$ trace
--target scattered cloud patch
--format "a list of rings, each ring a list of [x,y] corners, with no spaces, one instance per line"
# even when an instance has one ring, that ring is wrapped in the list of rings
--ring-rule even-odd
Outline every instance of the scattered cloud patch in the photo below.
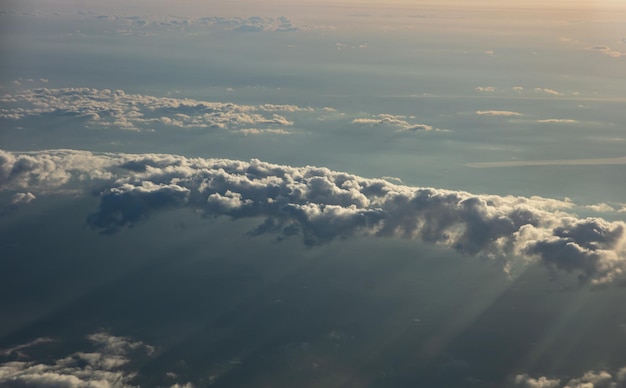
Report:
[[[22,360],[11,360],[0,364],[0,385],[14,387],[65,387],[72,388],[95,387],[116,387],[123,388],[136,386],[133,382],[137,375],[136,371],[131,370],[128,366],[132,358],[139,359],[152,356],[156,349],[139,341],[133,341],[125,337],[117,337],[101,331],[88,336],[92,349],[73,353],[65,357],[54,360],[42,361],[35,360],[31,361],[25,351],[30,348],[52,341],[46,338],[38,339],[23,345],[18,345],[1,354],[6,357],[10,357],[17,352],[21,352]]]
[[[121,90],[81,88],[69,88],[57,89],[37,88],[0,96],[0,102],[3,106],[0,110],[0,119],[17,120],[29,117],[43,116],[48,117],[73,117],[85,119],[88,125],[134,131],[151,130],[156,127],[195,128],[205,128],[235,130],[251,126],[279,127],[294,125],[293,121],[284,116],[300,112],[313,112],[314,108],[289,105],[266,104],[257,106],[218,102],[212,102],[183,98],[158,97],[138,94],[129,94]]]
[[[492,93],[496,91],[496,88],[492,86],[488,86],[482,87],[483,86],[479,86],[475,88],[475,91],[480,92],[487,92]]]
[[[539,262],[552,269],[578,274],[581,280],[596,285],[603,285],[624,278],[626,267],[626,224],[618,221],[612,222],[599,218],[579,218],[570,211],[575,207],[571,202],[535,197],[521,197],[471,194],[466,192],[398,185],[382,179],[370,179],[314,166],[296,167],[266,163],[256,160],[245,162],[236,160],[188,158],[172,155],[98,154],[64,150],[27,153],[0,152],[0,189],[27,191],[37,194],[81,185],[84,193],[99,193],[100,205],[87,219],[92,227],[105,233],[115,233],[134,225],[165,209],[190,208],[206,216],[228,216],[234,218],[260,218],[265,220],[250,234],[275,233],[280,240],[297,234],[310,246],[357,235],[416,239],[449,247],[463,254],[499,260],[506,271],[515,263]]]
[[[516,387],[525,388],[622,388],[626,387],[626,366],[617,371],[612,373],[605,371],[589,371],[585,373],[580,377],[567,380],[563,384],[561,379],[550,379],[546,377],[533,378],[526,374],[522,374],[515,376],[514,383]]]

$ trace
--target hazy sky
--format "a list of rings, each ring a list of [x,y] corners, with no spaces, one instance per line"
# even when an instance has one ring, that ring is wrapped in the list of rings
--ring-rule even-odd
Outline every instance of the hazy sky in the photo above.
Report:
[[[313,387],[625,387],[626,381],[626,309],[623,302],[626,277],[626,143],[624,107],[626,100],[626,8],[621,1],[482,2],[274,1],[87,2],[27,0],[2,3],[0,11],[0,386],[81,387],[96,383],[116,387],[294,386]]]

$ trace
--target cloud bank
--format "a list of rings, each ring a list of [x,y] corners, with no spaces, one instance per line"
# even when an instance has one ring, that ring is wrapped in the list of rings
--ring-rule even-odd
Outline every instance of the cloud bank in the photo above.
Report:
[[[237,130],[253,126],[262,126],[266,128],[278,128],[295,124],[283,115],[298,112],[311,112],[313,108],[290,105],[281,105],[265,104],[256,106],[219,102],[212,102],[183,98],[171,98],[127,93],[122,90],[83,88],[63,88],[59,89],[37,88],[20,91],[13,94],[7,94],[0,97],[0,119],[18,120],[28,117],[76,117],[83,118],[91,125],[103,127],[112,127],[127,130],[151,130],[157,127],[230,129]]]
[[[274,233],[281,239],[296,235],[301,236],[305,244],[311,246],[357,235],[416,239],[449,247],[463,254],[500,260],[506,270],[516,262],[538,261],[551,269],[572,272],[593,285],[602,285],[624,280],[626,265],[626,223],[598,218],[579,218],[571,212],[575,205],[569,202],[536,197],[499,196],[394,184],[382,179],[372,179],[312,166],[296,167],[266,163],[256,160],[248,162],[234,160],[190,158],[172,155],[95,154],[69,150],[26,153],[0,152],[0,189],[34,193],[35,197],[43,193],[81,190],[86,193],[98,193],[100,200],[98,208],[88,216],[88,224],[104,233],[114,233],[137,224],[159,211],[187,207],[207,216],[254,217],[264,220],[251,234]]]

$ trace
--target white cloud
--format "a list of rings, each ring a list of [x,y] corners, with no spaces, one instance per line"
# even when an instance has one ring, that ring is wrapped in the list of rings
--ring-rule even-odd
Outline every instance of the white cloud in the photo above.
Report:
[[[395,127],[397,131],[429,131],[433,130],[440,131],[440,129],[434,128],[430,125],[417,123],[409,123],[407,116],[401,115],[383,114],[379,114],[371,117],[363,118],[357,118],[352,120],[352,124],[361,124],[373,126],[385,125],[386,126]]]
[[[525,374],[521,375],[517,375],[514,380],[516,386],[523,388],[555,388],[559,387],[560,381],[559,379],[549,379],[545,377],[541,377],[537,379],[535,379]]]
[[[525,374],[516,375],[514,379],[515,386],[523,388],[626,388],[626,367],[612,373],[605,371],[589,371],[585,373],[580,377],[571,379],[564,383],[558,379],[550,379],[546,377],[533,378]]]
[[[496,90],[496,88],[492,86],[488,86],[482,87],[483,86],[479,86],[474,89],[478,92],[495,92]]]
[[[517,112],[512,111],[494,110],[488,110],[486,111],[478,111],[474,112],[478,115],[483,116],[509,116],[507,117],[516,116],[522,116],[522,114]]]
[[[546,88],[542,88],[536,87],[534,90],[535,92],[540,93],[552,95],[557,96],[561,96],[564,94],[560,92],[552,89]]]
[[[14,194],[11,200],[11,205],[15,206],[20,205],[27,204],[31,202],[36,199],[35,195],[29,192],[25,193],[20,192]]]
[[[127,368],[131,357],[150,357],[154,352],[154,348],[139,341],[133,341],[125,337],[117,337],[101,332],[87,336],[94,349],[87,352],[77,352],[62,358],[45,362],[35,361],[11,361],[0,364],[0,385],[26,387],[59,387],[76,388],[99,387],[113,387],[122,388],[135,386],[132,382],[138,373]],[[35,340],[23,345],[18,345],[2,353],[6,356],[10,356],[15,351],[19,351],[52,341],[53,340],[45,338]],[[21,354],[22,358],[28,358],[28,354]]]
[[[585,208],[587,208],[596,212],[614,212],[615,210],[613,207],[605,203],[597,203],[599,204],[585,206]]]
[[[296,234],[301,235],[307,245],[313,245],[356,235],[418,239],[450,247],[462,253],[498,259],[507,267],[515,261],[539,261],[549,267],[578,274],[581,279],[596,285],[605,284],[624,278],[626,267],[626,223],[618,221],[612,222],[599,218],[579,218],[568,212],[575,207],[571,202],[535,197],[477,195],[465,192],[397,185],[381,179],[370,179],[317,167],[295,167],[266,163],[256,160],[245,162],[237,160],[188,158],[172,155],[93,154],[86,152],[63,150],[22,153],[0,152],[0,189],[39,193],[81,187],[87,193],[100,192],[100,205],[87,219],[92,228],[108,233],[114,233],[148,218],[154,213],[164,209],[189,207],[208,216],[253,217],[266,219],[252,234],[272,232],[283,238]]]
[[[0,102],[3,106],[0,110],[0,118],[18,120],[26,117],[43,116],[71,116],[83,118],[90,124],[102,127],[110,127],[128,130],[150,130],[157,126],[185,128],[239,129],[244,126],[259,126],[274,127],[291,126],[295,123],[283,115],[299,112],[312,112],[314,108],[291,105],[266,104],[257,106],[218,102],[212,102],[183,98],[169,98],[127,93],[122,90],[79,88],[71,88],[55,89],[40,88],[20,91],[14,94],[8,94],[0,97]]]

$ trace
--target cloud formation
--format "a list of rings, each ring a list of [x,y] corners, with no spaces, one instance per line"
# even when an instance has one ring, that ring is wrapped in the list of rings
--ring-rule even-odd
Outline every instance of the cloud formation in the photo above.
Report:
[[[89,335],[88,339],[93,347],[93,351],[87,352],[77,352],[51,362],[25,361],[10,361],[0,364],[0,385],[8,387],[60,387],[75,388],[98,387],[115,387],[122,388],[135,386],[132,382],[137,373],[126,368],[131,356],[150,356],[155,352],[154,348],[139,341],[133,341],[127,338],[114,336],[101,332]],[[29,348],[52,341],[51,339],[44,338],[35,340],[23,345],[19,345],[0,353],[7,357],[17,350],[21,351],[21,358],[28,358],[27,354],[22,352]]]
[[[599,218],[579,218],[570,212],[575,206],[569,202],[536,197],[499,196],[399,185],[380,179],[370,179],[314,166],[296,167],[266,163],[256,160],[248,162],[234,160],[189,158],[172,155],[93,154],[86,152],[62,150],[19,154],[0,151],[0,189],[35,193],[82,188],[84,192],[98,192],[100,205],[87,219],[92,227],[105,233],[114,233],[145,220],[158,211],[186,207],[208,216],[253,217],[265,220],[250,234],[275,233],[281,239],[299,234],[309,246],[358,235],[416,239],[449,247],[463,254],[500,260],[506,270],[516,261],[539,261],[551,269],[572,272],[595,286],[623,280],[626,267],[626,224],[618,221],[612,222]]]
[[[511,111],[497,110],[488,110],[484,111],[476,111],[475,113],[480,116],[503,116],[507,117],[516,116],[522,116],[522,114],[518,112]]]
[[[515,376],[514,383],[516,387],[525,388],[626,388],[626,366],[614,373],[610,373],[606,371],[589,371],[585,373],[580,377],[571,379],[564,383],[559,379],[550,379],[546,377],[533,378],[526,374],[522,374]]]
[[[128,130],[151,130],[157,127],[230,129],[237,130],[252,126],[263,126],[267,128],[291,126],[294,122],[286,118],[285,114],[313,111],[313,108],[290,105],[265,104],[256,106],[217,102],[212,102],[183,98],[169,98],[127,93],[122,90],[83,88],[65,88],[59,89],[35,88],[1,96],[0,119],[20,120],[26,117],[44,116],[43,117],[67,116],[83,118],[90,124],[102,127],[110,127]]]
[[[417,123],[411,123],[406,119],[413,119],[416,117],[408,117],[403,115],[379,114],[371,117],[363,118],[357,118],[352,120],[352,124],[361,124],[373,126],[378,126],[382,125],[396,128],[397,132],[409,131],[410,132],[440,130],[429,125]]]

